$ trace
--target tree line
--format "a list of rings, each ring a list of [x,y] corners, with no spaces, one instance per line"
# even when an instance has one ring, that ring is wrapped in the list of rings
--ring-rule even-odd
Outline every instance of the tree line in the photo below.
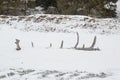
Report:
[[[21,0],[0,0],[0,14],[13,14],[13,15],[26,14],[26,11],[31,8],[34,9],[36,6],[40,6],[44,8],[44,11],[46,11],[46,13],[50,13],[49,11],[53,9],[50,9],[50,7],[53,7],[56,8],[57,10],[56,10],[56,14],[64,14],[64,15],[87,15],[87,16],[95,16],[95,17],[116,17],[116,7],[118,7],[116,6],[116,3],[118,0],[23,0],[21,1]],[[48,11],[49,8],[50,10]],[[52,15],[52,12],[51,12]],[[26,1],[27,1],[27,2]],[[48,12],[47,11],[48,11]],[[55,12],[54,13],[55,13]]]

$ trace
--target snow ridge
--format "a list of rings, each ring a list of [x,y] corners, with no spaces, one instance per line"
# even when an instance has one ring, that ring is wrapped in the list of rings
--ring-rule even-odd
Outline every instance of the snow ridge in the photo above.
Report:
[[[120,26],[119,28],[120,23],[120,19],[118,17],[117,19],[113,18],[101,19],[95,18],[84,16],[76,16],[60,15],[56,15],[42,14],[38,14],[38,15],[22,16],[3,16],[5,15],[0,16],[0,24],[3,24],[15,29],[18,29],[24,31],[31,31],[48,32],[75,32],[79,30],[80,29],[89,29],[89,30],[98,32],[98,29],[100,32],[98,33],[106,33],[104,32],[109,33],[107,32],[115,33],[116,31],[119,32],[120,30]],[[101,29],[103,30],[100,31],[100,29]]]

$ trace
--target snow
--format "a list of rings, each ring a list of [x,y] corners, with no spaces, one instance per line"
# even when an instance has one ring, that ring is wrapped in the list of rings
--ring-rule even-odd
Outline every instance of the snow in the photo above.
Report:
[[[0,21],[0,38],[1,36],[0,43],[0,79],[3,80],[27,80],[25,79],[32,80],[80,80],[80,78],[93,80],[97,80],[101,79],[106,80],[119,80],[120,76],[120,62],[119,64],[120,56],[120,29],[119,31],[120,20],[118,19],[95,19],[95,22],[88,22],[93,18],[85,16],[52,15],[46,14],[39,14],[37,15],[32,15],[24,17],[22,20],[18,21],[20,18],[19,16],[13,17],[15,16],[6,16],[8,18],[2,18],[5,17],[5,16],[1,16]],[[78,47],[82,47],[85,43],[85,47],[89,47],[92,43],[95,35],[96,37],[97,35],[97,42],[95,46],[96,48],[99,47],[101,51],[90,51],[76,50],[72,47],[74,47],[76,43],[76,32],[80,33],[79,34],[80,40]],[[16,51],[15,39],[19,39],[20,41],[21,50],[20,51]],[[63,48],[62,50],[60,47],[62,39],[64,41]],[[31,20],[27,21],[26,20],[31,17],[32,16]],[[35,47],[32,47],[31,42],[33,42],[34,46]],[[59,74],[59,77],[55,77],[55,76]],[[83,19],[88,18],[87,21]],[[60,74],[64,74],[61,77]],[[74,76],[77,75],[78,73],[78,76]],[[49,45],[52,44],[52,46]],[[20,75],[23,74],[22,76]],[[72,75],[73,77],[70,76]]]
[[[117,16],[120,17],[120,0],[118,0],[116,4],[117,4],[117,10],[116,8]]]

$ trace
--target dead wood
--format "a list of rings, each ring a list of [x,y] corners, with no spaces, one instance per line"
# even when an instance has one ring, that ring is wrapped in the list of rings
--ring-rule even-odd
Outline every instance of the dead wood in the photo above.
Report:
[[[79,43],[79,33],[77,31],[76,35],[77,33],[77,41],[74,48],[78,48],[77,47]]]
[[[15,43],[17,47],[16,50],[21,50],[20,45],[19,46],[20,40],[18,39],[17,38]]]
[[[62,39],[61,43],[60,48],[63,48],[63,43],[64,43]]]
[[[95,47],[97,37],[95,35],[92,45],[89,47],[85,47],[85,45],[84,43],[82,48],[79,48],[77,47],[79,43],[79,35],[77,31],[77,42],[74,48],[74,49],[78,50],[91,51],[99,51],[101,49],[98,48],[94,48],[94,45]]]

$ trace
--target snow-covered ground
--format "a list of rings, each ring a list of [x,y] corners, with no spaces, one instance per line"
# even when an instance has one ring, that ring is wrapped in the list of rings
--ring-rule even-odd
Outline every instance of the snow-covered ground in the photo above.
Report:
[[[78,16],[58,15],[40,14],[42,15],[20,16],[0,16],[0,71],[0,80],[87,80],[85,79],[94,80],[119,80],[120,78],[120,62],[119,64],[120,56],[120,19],[101,19],[93,18],[85,16]],[[79,43],[78,47],[82,47],[85,43],[85,47],[89,47],[92,43],[95,35],[97,38],[97,42],[96,40],[95,48],[99,48],[101,50],[99,51],[86,51],[73,49],[76,43],[77,35],[76,37],[76,32],[80,33],[79,34]],[[16,52],[16,48],[15,39],[19,39],[20,40],[20,44],[21,50]],[[63,47],[62,49],[60,48],[62,40],[63,40]],[[32,46],[32,42],[34,46],[33,48]]]

